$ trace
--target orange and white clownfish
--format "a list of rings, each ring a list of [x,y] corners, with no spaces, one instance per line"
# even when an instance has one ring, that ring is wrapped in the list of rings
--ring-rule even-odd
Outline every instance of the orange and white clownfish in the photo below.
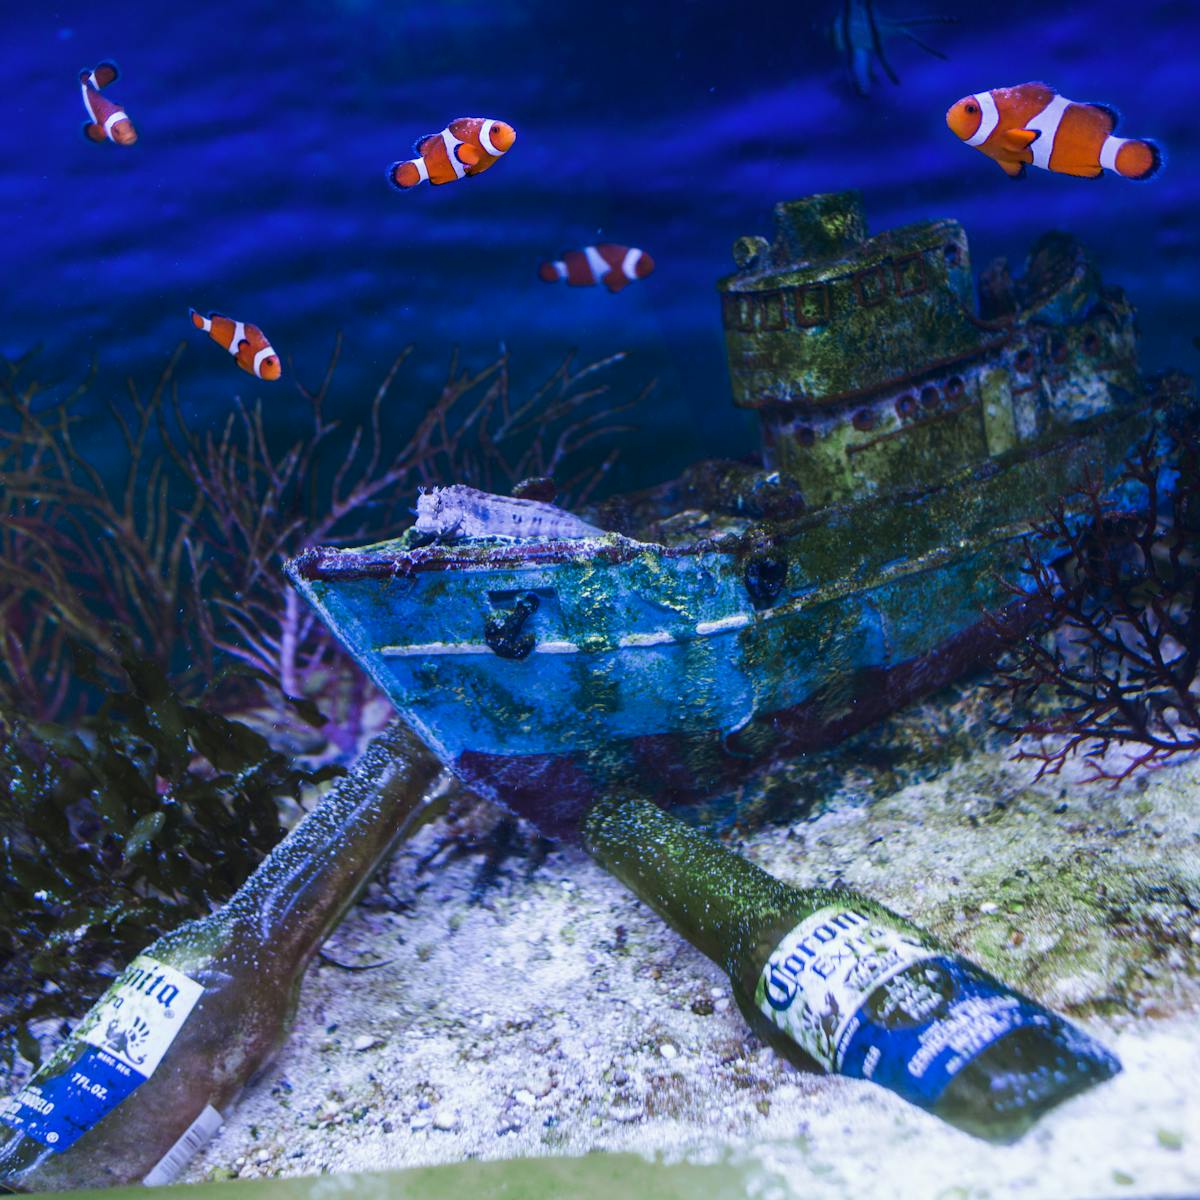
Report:
[[[1029,164],[1058,173],[1095,179],[1108,170],[1129,179],[1144,180],[1156,174],[1162,164],[1161,150],[1151,141],[1113,137],[1118,119],[1117,111],[1103,104],[1071,102],[1044,83],[1029,83],[965,96],[946,113],[947,126],[962,140],[995,160],[1010,177],[1021,177]]]
[[[131,145],[137,141],[136,130],[123,108],[102,95],[101,91],[119,77],[118,67],[110,61],[105,61],[90,71],[81,71],[79,76],[83,100],[89,119],[83,126],[83,133],[90,140],[98,143],[109,140],[121,145]]]
[[[654,261],[650,255],[639,249],[613,244],[605,243],[565,252],[561,260],[544,262],[539,266],[539,277],[546,282],[564,280],[571,286],[585,286],[603,283],[611,293],[619,292],[630,282],[648,276],[654,269]]]
[[[250,374],[267,381],[279,380],[281,374],[281,366],[279,358],[261,330],[257,327],[214,313],[205,318],[194,309],[188,309],[194,327],[208,333],[212,339],[234,356],[237,365]]]
[[[389,181],[399,190],[406,191],[427,180],[437,186],[484,172],[511,148],[516,138],[515,129],[503,122],[482,118],[457,118],[439,133],[427,135],[417,139],[413,147],[414,158],[393,163],[388,170]]]

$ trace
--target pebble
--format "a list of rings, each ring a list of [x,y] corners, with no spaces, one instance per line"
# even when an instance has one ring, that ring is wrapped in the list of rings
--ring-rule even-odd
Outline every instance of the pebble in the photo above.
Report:
[[[356,1037],[353,1043],[353,1049],[359,1052],[371,1049],[380,1045],[382,1041],[377,1037],[370,1035],[363,1034]]]
[[[450,1110],[444,1109],[439,1109],[434,1115],[433,1120],[433,1124],[436,1129],[447,1132],[456,1128],[458,1124],[458,1119],[457,1114]]]
[[[431,1117],[425,1113],[419,1113],[414,1115],[410,1122],[410,1130],[417,1132],[426,1129],[433,1123]]]
[[[670,1043],[664,1043],[659,1046],[659,1051],[663,1058],[669,1060],[673,1060],[678,1056],[679,1052],[677,1047]]]
[[[527,1089],[521,1088],[514,1093],[514,1098],[518,1103],[528,1106],[532,1106],[536,1099],[533,1093]]]
[[[990,915],[996,913],[999,909],[999,905],[995,902],[989,901],[985,901],[979,905],[980,912],[986,915]]]

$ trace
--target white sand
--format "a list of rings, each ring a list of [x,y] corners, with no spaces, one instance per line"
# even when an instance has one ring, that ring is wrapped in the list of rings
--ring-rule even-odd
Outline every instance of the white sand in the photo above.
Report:
[[[929,1198],[1181,1196],[1200,1193],[1200,765],[1186,763],[1119,791],[1027,785],[1030,769],[984,754],[941,776],[869,803],[844,791],[820,817],[755,832],[739,848],[781,877],[799,883],[847,881],[923,923],[994,971],[1054,1006],[1087,1014],[1080,1022],[1120,1056],[1124,1074],[1050,1114],[1014,1148],[991,1147],[946,1126],[871,1084],[800,1074],[750,1036],[720,972],[577,850],[556,850],[528,879],[514,858],[482,905],[467,905],[479,857],[416,869],[446,835],[440,822],[422,831],[391,863],[388,886],[412,905],[397,913],[358,906],[326,949],[342,963],[389,962],[375,971],[350,972],[324,965],[309,971],[292,1039],[186,1179],[251,1177],[399,1167],[484,1158],[626,1150],[696,1161],[750,1157],[761,1163],[762,1196]]]

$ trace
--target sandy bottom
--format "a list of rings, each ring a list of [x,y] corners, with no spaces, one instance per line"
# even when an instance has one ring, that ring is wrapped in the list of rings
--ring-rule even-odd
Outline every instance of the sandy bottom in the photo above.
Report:
[[[577,850],[555,850],[530,875],[525,859],[512,859],[481,903],[467,903],[482,860],[445,853],[446,827],[434,823],[403,848],[326,948],[341,963],[378,969],[350,971],[325,963],[308,972],[294,1034],[279,1058],[184,1178],[191,1180],[369,1170],[482,1159],[623,1149],[675,1161],[754,1161],[757,1196],[907,1198],[1191,1196],[1200,1192],[1200,766],[1188,763],[1117,791],[1061,782],[1032,786],[1029,769],[998,755],[983,755],[879,799],[844,788],[803,820],[759,829],[736,841],[739,849],[782,878],[800,884],[846,882],[906,913],[1011,982],[1078,1020],[1123,1060],[1121,1076],[1054,1111],[1015,1147],[995,1148],[958,1132],[869,1083],[801,1074],[749,1034],[722,974]]]

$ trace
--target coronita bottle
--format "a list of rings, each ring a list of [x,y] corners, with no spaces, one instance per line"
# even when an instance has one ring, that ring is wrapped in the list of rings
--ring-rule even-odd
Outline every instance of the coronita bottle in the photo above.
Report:
[[[67,1041],[0,1113],[0,1190],[30,1192],[170,1181],[222,1122],[249,1081],[264,1068],[287,1034],[306,966],[398,836],[415,825],[437,804],[439,763],[407,727],[396,722],[376,738],[351,770],[268,856],[221,911],[167,933],[134,959],[72,1032]]]
[[[792,888],[647,802],[611,800],[595,805],[583,822],[583,842],[593,857],[730,976],[736,1001],[755,1033],[794,1064],[874,1081],[969,1133],[997,1142],[1013,1142],[1048,1108],[1119,1071],[1119,1061],[1083,1031],[976,967],[897,914],[853,891]]]

